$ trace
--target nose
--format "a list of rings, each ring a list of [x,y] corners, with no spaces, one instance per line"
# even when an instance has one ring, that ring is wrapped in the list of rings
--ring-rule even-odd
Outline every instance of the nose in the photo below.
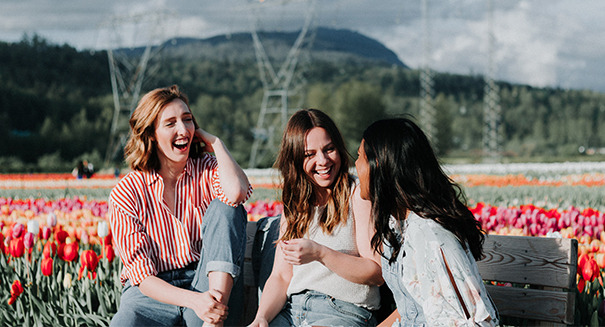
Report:
[[[180,134],[186,133],[187,129],[186,123],[182,121],[182,120],[177,122],[177,132]]]
[[[320,151],[317,156],[317,163],[320,164],[324,164],[328,162],[329,160],[328,156],[324,152]]]

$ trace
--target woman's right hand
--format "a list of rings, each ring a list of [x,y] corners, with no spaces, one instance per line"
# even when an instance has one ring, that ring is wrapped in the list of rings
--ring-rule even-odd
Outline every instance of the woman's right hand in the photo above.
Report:
[[[247,327],[268,327],[268,322],[265,318],[261,317],[256,317],[255,320]]]
[[[223,295],[219,291],[210,289],[209,291],[201,293],[197,293],[196,299],[194,301],[195,305],[191,307],[200,319],[207,323],[214,324],[220,324],[227,318],[228,310],[227,306],[221,303],[221,299]]]
[[[325,247],[322,245],[309,239],[300,238],[302,239],[293,239],[286,241],[281,241],[279,242],[281,250],[283,254],[284,261],[292,265],[300,265],[315,261],[321,262],[322,258],[322,251]]]

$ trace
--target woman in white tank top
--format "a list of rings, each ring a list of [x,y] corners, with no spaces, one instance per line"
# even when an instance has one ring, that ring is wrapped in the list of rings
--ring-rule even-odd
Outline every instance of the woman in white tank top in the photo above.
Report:
[[[380,256],[372,250],[370,243],[374,230],[370,218],[371,203],[361,198],[355,177],[348,173],[350,160],[341,135],[334,123],[325,113],[315,109],[299,110],[292,116],[287,125],[275,166],[281,172],[284,210],[280,224],[280,234],[272,272],[265,285],[256,317],[251,326],[291,326],[310,325],[333,326],[373,326],[377,323],[372,311],[379,308],[380,302],[378,286],[383,283],[380,264]]]

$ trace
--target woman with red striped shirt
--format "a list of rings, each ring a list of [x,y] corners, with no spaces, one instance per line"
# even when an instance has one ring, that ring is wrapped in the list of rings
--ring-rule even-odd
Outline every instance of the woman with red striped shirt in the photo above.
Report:
[[[130,120],[131,134],[125,148],[125,157],[132,171],[121,180],[112,191],[109,198],[110,213],[109,217],[115,246],[124,265],[120,278],[124,286],[119,309],[111,321],[112,326],[236,325],[240,324],[243,307],[243,287],[241,275],[246,239],[245,233],[246,217],[242,204],[251,195],[252,189],[245,174],[219,138],[200,128],[190,110],[187,97],[176,86],[156,89],[142,97]]]

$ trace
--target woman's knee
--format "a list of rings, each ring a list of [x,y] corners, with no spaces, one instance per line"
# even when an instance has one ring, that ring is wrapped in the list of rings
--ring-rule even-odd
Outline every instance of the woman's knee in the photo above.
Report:
[[[211,229],[220,228],[225,228],[229,229],[242,230],[245,232],[245,228],[247,221],[247,214],[242,204],[236,207],[230,206],[215,198],[209,205],[203,217],[203,225],[205,225]]]

